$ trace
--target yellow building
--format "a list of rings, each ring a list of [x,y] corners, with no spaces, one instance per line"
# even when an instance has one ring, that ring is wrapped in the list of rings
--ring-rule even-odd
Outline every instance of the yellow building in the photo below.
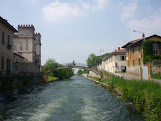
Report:
[[[13,69],[13,39],[14,33],[17,33],[17,30],[4,19],[0,16],[0,74],[8,74],[12,73]]]
[[[129,42],[122,47],[122,48],[126,48],[126,59],[127,73],[130,73],[139,74],[139,70],[140,66],[142,66],[146,64],[144,63],[143,62],[143,48],[142,43],[145,41],[153,41],[153,43],[152,43],[150,48],[148,49],[152,49],[151,51],[153,55],[161,55],[161,37],[157,35],[154,35],[144,38],[144,34],[143,33],[143,38],[142,38],[135,40]]]

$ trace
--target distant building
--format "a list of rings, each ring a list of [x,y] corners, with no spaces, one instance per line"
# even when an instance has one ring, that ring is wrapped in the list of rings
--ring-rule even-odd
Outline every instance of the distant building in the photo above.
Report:
[[[116,50],[107,56],[103,58],[102,59],[99,65],[98,66],[98,70],[103,70],[109,72],[118,73],[122,72],[126,72],[126,49],[122,49],[118,48],[118,50]]]
[[[146,49],[150,50],[149,56],[150,55],[152,55],[156,56],[156,60],[161,57],[158,56],[161,55],[161,37],[157,35],[154,35],[147,37],[144,39],[144,35],[143,33],[143,37],[139,39],[131,41],[124,45],[122,48],[126,48],[126,58],[127,72],[130,73],[139,74],[140,69],[140,65],[141,66],[145,65],[145,63],[143,63],[143,56],[144,58],[143,51],[144,51],[142,45],[143,42],[146,41],[154,41],[150,43],[152,44]],[[149,59],[153,59],[150,56],[149,57]]]
[[[18,53],[16,54],[23,56],[25,59],[25,63],[34,63],[39,67],[39,71],[40,71],[41,61],[41,37],[40,33],[35,33],[35,29],[33,25],[18,25],[18,34],[15,34],[14,39],[14,53]]]
[[[17,33],[17,30],[11,25],[6,21],[8,20],[6,20],[1,17],[0,18],[0,74],[8,74],[12,73],[13,69],[13,39],[14,33]]]

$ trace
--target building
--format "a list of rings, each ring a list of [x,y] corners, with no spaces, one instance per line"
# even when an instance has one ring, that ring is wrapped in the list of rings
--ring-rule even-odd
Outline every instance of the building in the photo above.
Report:
[[[16,53],[14,53],[14,61],[12,62],[17,63],[25,63],[26,60],[25,57],[22,56]]]
[[[98,70],[103,70],[109,72],[118,73],[122,72],[126,72],[126,49],[120,49],[120,48],[119,46],[118,50],[116,50],[109,55],[103,58],[102,59],[102,60],[98,67]]]
[[[148,37],[144,38],[144,34],[143,33],[143,37],[139,39],[131,41],[124,45],[122,48],[126,48],[126,58],[127,72],[130,73],[139,74],[140,66],[146,65],[146,60],[153,61],[153,59],[156,59],[157,60],[161,54],[161,37],[157,35],[156,34]],[[143,45],[142,47],[143,42],[147,42],[147,41],[151,42],[149,44],[151,45],[148,45],[146,50],[143,50]],[[147,54],[149,55],[146,58],[146,53],[145,51],[147,50],[151,52]],[[156,57],[153,57],[154,56]]]
[[[14,39],[14,53],[18,53],[16,54],[23,56],[25,59],[25,63],[34,63],[39,67],[39,71],[40,71],[41,61],[41,37],[40,33],[35,33],[35,27],[32,25],[18,25],[18,34],[15,34]]]
[[[0,74],[6,74],[10,75],[8,74],[12,73],[13,69],[13,43],[14,33],[17,33],[17,31],[13,26],[9,24],[7,20],[3,19],[0,15]]]

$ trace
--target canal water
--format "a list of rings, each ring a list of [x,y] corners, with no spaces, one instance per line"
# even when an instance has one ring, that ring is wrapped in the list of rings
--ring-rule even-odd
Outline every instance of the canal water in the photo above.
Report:
[[[4,95],[0,95],[0,115],[7,121],[142,121],[144,120],[141,115],[134,111],[130,104],[124,103],[120,101],[118,97],[99,85],[83,77],[73,76],[71,79],[44,84],[29,88],[30,89],[19,90],[15,90],[14,92]]]

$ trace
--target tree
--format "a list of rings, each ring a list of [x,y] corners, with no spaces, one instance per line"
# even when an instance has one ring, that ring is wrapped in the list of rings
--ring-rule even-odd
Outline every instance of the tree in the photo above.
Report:
[[[67,69],[62,69],[54,71],[49,73],[50,76],[57,77],[61,80],[62,79],[67,79],[73,76],[73,70],[70,68],[65,68]],[[62,65],[58,63],[53,59],[48,59],[43,67],[44,70],[46,71],[52,69],[52,68],[61,67]]]
[[[80,75],[84,72],[80,69],[80,70],[77,71],[77,74]]]
[[[84,69],[83,72],[84,74],[88,74],[90,72],[88,70]]]
[[[44,70],[46,70],[44,71],[49,70],[56,67],[60,67],[61,65],[54,60],[56,59],[48,59],[43,67]]]
[[[93,53],[89,55],[86,61],[87,63],[87,65],[89,68],[97,66],[97,64],[99,60],[99,58]]]

